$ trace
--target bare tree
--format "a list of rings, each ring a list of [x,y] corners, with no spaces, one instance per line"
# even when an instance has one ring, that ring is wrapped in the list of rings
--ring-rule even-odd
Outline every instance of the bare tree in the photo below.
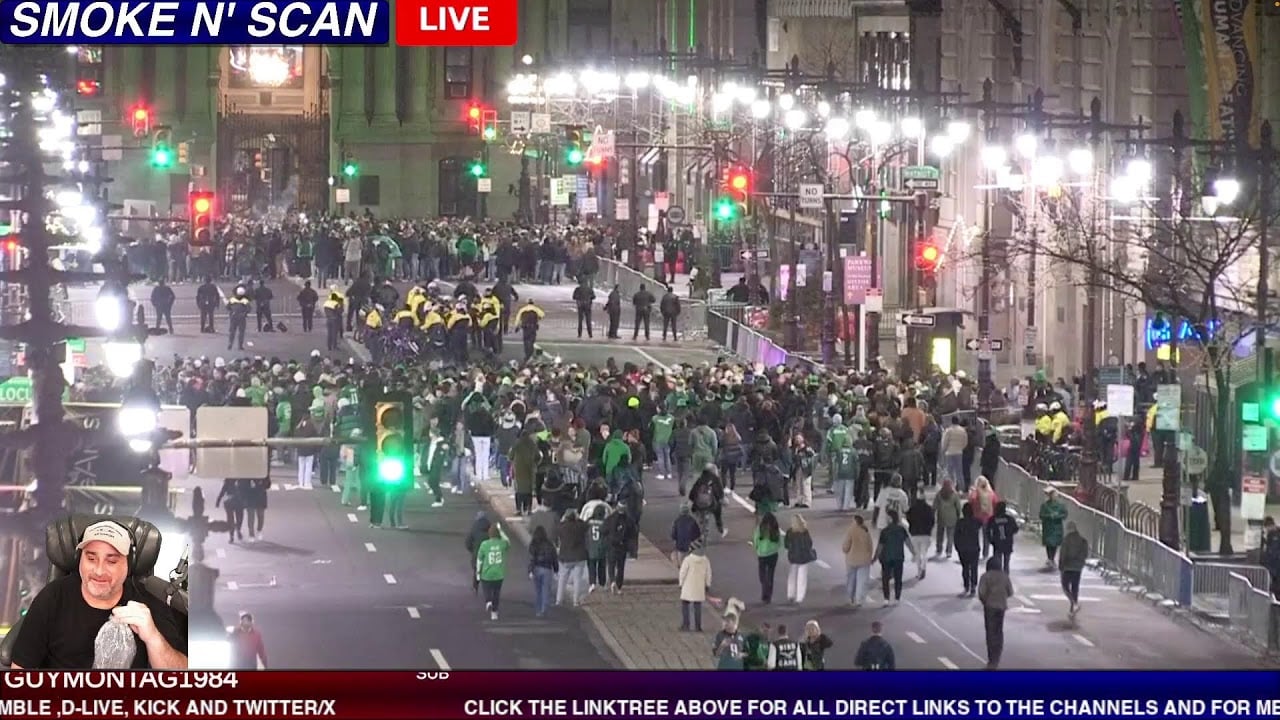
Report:
[[[1220,537],[1220,552],[1231,553],[1231,475],[1240,445],[1230,430],[1233,392],[1232,363],[1256,330],[1259,237],[1280,218],[1260,212],[1256,196],[1242,195],[1229,207],[1210,199],[1183,203],[1180,211],[1170,203],[1139,201],[1125,207],[1098,201],[1091,192],[1056,187],[1053,192],[1033,192],[1048,227],[987,249],[989,259],[1002,267],[1013,267],[1018,256],[1039,257],[1039,266],[1049,268],[1052,279],[1083,289],[1094,309],[1102,292],[1138,307],[1172,325],[1171,362],[1178,365],[1180,353],[1185,368],[1191,361],[1215,397],[1210,429],[1209,466],[1205,484]],[[1178,540],[1177,511],[1179,493],[1177,472],[1165,472],[1161,506],[1161,540],[1176,547]],[[1206,187],[1202,174],[1185,168],[1175,187],[1192,189]],[[1088,310],[1083,331],[1097,336],[1096,310]],[[1086,456],[1090,450],[1093,414],[1086,412]],[[1094,379],[1089,377],[1085,400],[1094,399]],[[1176,443],[1168,447],[1170,465],[1176,463]],[[1181,338],[1183,325],[1191,332]]]
[[[851,24],[832,19],[814,19],[806,23],[798,54],[803,71],[815,74],[826,74],[829,68],[834,70],[834,79],[846,81],[855,80],[858,67],[856,49],[858,36]]]

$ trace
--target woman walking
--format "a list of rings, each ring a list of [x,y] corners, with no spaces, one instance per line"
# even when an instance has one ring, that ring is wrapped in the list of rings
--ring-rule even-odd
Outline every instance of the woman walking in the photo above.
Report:
[[[881,573],[882,591],[886,605],[895,605],[901,600],[903,572],[907,548],[911,547],[908,531],[901,524],[897,512],[891,510],[887,512],[888,524],[880,533],[879,544],[876,550],[876,558],[881,562]],[[891,596],[891,584],[893,592]]]
[[[499,524],[493,522],[488,531],[488,538],[481,543],[477,551],[476,577],[483,591],[486,609],[490,614],[490,619],[494,621],[498,620],[501,591],[505,575],[506,556],[510,546],[509,540]]]
[[[842,548],[846,563],[846,590],[849,602],[854,609],[861,606],[869,589],[870,577],[870,570],[874,554],[873,542],[862,516],[854,515],[853,520],[845,537]]]
[[[559,571],[559,558],[554,544],[550,541],[545,526],[539,525],[534,528],[529,547],[529,570],[528,574],[534,585],[534,604],[535,616],[539,618],[544,617],[554,595],[557,575]]]
[[[776,516],[771,513],[765,513],[760,519],[756,527],[751,544],[754,548],[757,556],[758,574],[761,590],[761,602],[766,605],[771,603],[778,557],[782,539]]]
[[[806,623],[804,638],[801,642],[801,646],[804,670],[825,670],[825,652],[833,646],[833,641],[823,633],[817,620],[811,620]]]
[[[797,513],[792,515],[789,528],[784,540],[784,545],[787,552],[789,567],[787,583],[787,597],[789,602],[802,604],[807,594],[807,579],[809,564],[817,561],[817,556],[810,533],[802,516]]]
[[[979,581],[977,594],[983,608],[986,646],[988,658],[987,670],[998,670],[1004,645],[1004,622],[1009,600],[1013,596],[1014,592],[1010,579],[1004,568],[1004,561],[997,555],[988,559],[986,571]]]
[[[694,541],[689,555],[685,556],[679,567],[679,578],[682,620],[679,631],[688,631],[692,628],[694,632],[702,632],[702,607],[707,598],[707,591],[712,581],[712,571],[710,561],[706,556],[703,541],[699,539]]]

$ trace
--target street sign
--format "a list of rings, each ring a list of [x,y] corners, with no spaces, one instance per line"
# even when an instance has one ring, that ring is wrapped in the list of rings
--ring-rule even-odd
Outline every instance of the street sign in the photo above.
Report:
[[[901,317],[901,324],[910,327],[936,327],[937,316],[920,314],[904,314]]]
[[[479,178],[477,181],[477,192],[482,193],[491,193],[491,178]]]
[[[531,134],[550,134],[552,131],[551,117],[550,113],[544,113],[532,112],[530,118]]]
[[[966,339],[965,346],[968,351],[980,351],[983,349],[981,340],[976,338]],[[989,339],[987,343],[989,347],[987,349],[993,352],[999,352],[1003,350],[1003,339]]]
[[[1197,446],[1192,445],[1186,452],[1182,461],[1187,474],[1192,475],[1201,475],[1206,472],[1208,465],[1208,457],[1206,452]],[[1265,483],[1264,485],[1264,494],[1265,492]]]
[[[510,129],[512,134],[519,135],[528,134],[530,130],[530,112],[526,111],[512,111],[510,115]]]
[[[761,259],[767,259],[769,256],[769,251],[766,249],[760,249],[755,251],[747,250],[740,251],[740,258],[744,260],[750,260],[754,258]]]
[[[0,384],[0,403],[9,404],[26,404],[32,402],[32,381],[29,377],[20,376],[9,378]]]
[[[1266,514],[1266,501],[1267,481],[1263,475],[1245,474],[1241,478],[1241,488],[1242,492],[1241,505],[1241,518],[1247,520],[1262,520]]]
[[[903,169],[902,176],[904,189],[914,191],[931,191],[938,190],[940,185],[940,174],[938,168],[930,166],[910,166]]]
[[[673,225],[682,225],[686,219],[686,212],[684,208],[678,205],[671,205],[666,212],[666,218],[667,222]]]
[[[345,204],[350,202],[350,188],[335,188],[335,202],[338,204]]]
[[[823,184],[800,184],[798,189],[799,205],[802,208],[823,208],[824,188]]]

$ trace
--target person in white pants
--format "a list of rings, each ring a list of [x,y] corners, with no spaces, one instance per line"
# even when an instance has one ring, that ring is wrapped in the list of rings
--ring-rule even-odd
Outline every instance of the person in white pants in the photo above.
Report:
[[[312,481],[315,457],[315,455],[303,455],[300,451],[297,458],[298,474],[298,486],[303,489],[313,489]],[[299,450],[307,450],[311,448],[303,448]]]
[[[474,464],[476,482],[485,482],[489,480],[490,469],[491,465],[491,438],[487,436],[478,436],[472,435],[471,440],[475,455]]]
[[[790,527],[784,539],[789,565],[787,585],[787,596],[789,601],[802,604],[807,594],[807,586],[808,566],[817,559],[811,535],[802,516],[798,513],[791,515]]]

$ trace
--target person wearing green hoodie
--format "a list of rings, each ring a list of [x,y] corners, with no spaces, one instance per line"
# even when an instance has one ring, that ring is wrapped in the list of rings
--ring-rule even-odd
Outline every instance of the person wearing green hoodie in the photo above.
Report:
[[[617,495],[620,489],[616,486],[617,470],[631,462],[631,451],[620,430],[614,429],[604,446],[601,453],[601,463],[605,478],[610,490],[611,494]]]
[[[652,448],[657,459],[657,469],[656,478],[661,479],[674,477],[674,465],[672,455],[672,438],[675,419],[665,407],[660,407],[651,421],[652,431]]]
[[[836,414],[831,417],[831,426],[826,433],[823,445],[823,454],[826,459],[832,477],[836,477],[842,458],[842,451],[852,447],[853,440],[851,432],[848,427],[844,424],[842,415]]]
[[[501,592],[506,570],[506,561],[510,543],[500,524],[495,522],[490,526],[487,539],[482,542],[477,549],[476,576],[481,586],[485,600],[485,606],[490,615],[490,620],[498,621]]]
[[[762,603],[768,606],[771,602],[778,559],[782,544],[782,537],[776,516],[770,512],[762,515],[755,529],[751,543],[756,552]]]

